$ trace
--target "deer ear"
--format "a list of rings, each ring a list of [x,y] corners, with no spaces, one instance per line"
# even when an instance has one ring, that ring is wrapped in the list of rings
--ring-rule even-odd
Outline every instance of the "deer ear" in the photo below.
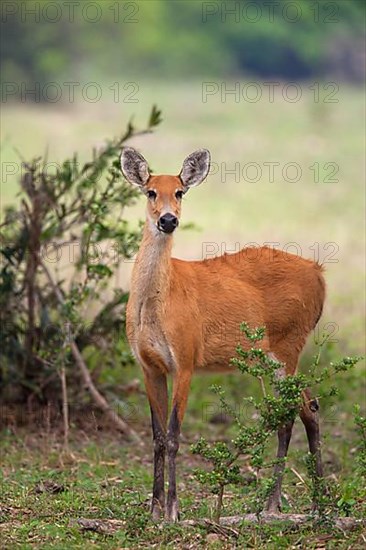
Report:
[[[150,174],[148,164],[144,157],[133,148],[131,147],[123,147],[120,158],[121,168],[123,175],[127,181],[131,184],[142,188],[146,184],[150,177]]]
[[[182,169],[179,176],[183,184],[187,189],[198,185],[204,181],[208,174],[210,167],[210,154],[208,150],[204,149],[199,149],[191,154],[184,160],[183,164]]]

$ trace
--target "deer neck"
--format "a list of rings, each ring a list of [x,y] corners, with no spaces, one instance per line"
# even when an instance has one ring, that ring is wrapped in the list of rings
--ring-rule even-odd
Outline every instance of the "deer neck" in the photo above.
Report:
[[[143,237],[137,257],[132,276],[131,294],[137,307],[136,313],[140,316],[144,305],[152,310],[152,315],[158,315],[163,311],[166,298],[170,289],[171,265],[171,254],[173,242],[173,236],[162,233],[147,219],[143,232]]]

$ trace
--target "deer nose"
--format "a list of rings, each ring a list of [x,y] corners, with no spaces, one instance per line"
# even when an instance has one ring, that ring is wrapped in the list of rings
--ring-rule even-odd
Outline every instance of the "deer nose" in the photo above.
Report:
[[[172,233],[179,223],[179,221],[177,217],[169,213],[165,214],[159,218],[158,223],[158,229],[166,233]]]

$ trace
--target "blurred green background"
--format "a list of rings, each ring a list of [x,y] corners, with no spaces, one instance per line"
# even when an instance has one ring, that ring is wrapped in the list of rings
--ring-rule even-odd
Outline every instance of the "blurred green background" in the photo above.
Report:
[[[20,80],[45,82],[62,79],[99,78],[118,75],[150,76],[168,79],[214,76],[248,75],[265,78],[303,79],[337,74],[349,80],[362,81],[363,73],[361,58],[363,49],[362,36],[364,29],[364,0],[319,1],[297,0],[188,1],[182,0],[111,1],[99,0],[93,2],[29,0],[27,1],[2,1],[2,22],[6,21],[3,31],[2,61],[5,80]]]
[[[155,0],[131,2],[102,1],[70,2],[41,0],[2,2],[2,114],[1,137],[2,169],[1,196],[3,206],[16,200],[21,158],[28,159],[48,151],[49,162],[59,162],[77,150],[85,160],[93,147],[122,132],[131,116],[142,127],[154,102],[162,109],[164,121],[156,133],[138,138],[132,143],[142,151],[156,172],[178,173],[184,157],[196,148],[207,147],[212,152],[213,170],[206,183],[186,196],[182,221],[195,222],[197,229],[177,234],[174,255],[186,258],[200,258],[207,253],[233,251],[247,244],[273,242],[274,246],[325,262],[328,291],[327,307],[320,330],[329,328],[345,350],[360,353],[364,340],[363,298],[364,240],[364,57],[365,5],[362,0],[318,1],[259,0],[228,2],[171,1]],[[127,214],[134,223],[145,214],[143,199]],[[131,265],[126,265],[115,284],[127,286]]]
[[[2,0],[0,4],[1,24],[1,208],[17,202],[22,161],[46,154],[51,167],[78,152],[80,161],[89,161],[93,147],[101,147],[105,140],[123,134],[131,117],[137,127],[144,128],[153,103],[162,110],[163,122],[156,131],[130,140],[143,153],[155,173],[179,173],[184,158],[197,148],[209,148],[213,165],[207,181],[184,197],[182,222],[193,222],[194,229],[177,231],[173,254],[189,260],[238,250],[248,244],[268,244],[324,263],[328,295],[324,313],[303,354],[302,366],[310,366],[316,340],[324,331],[332,335],[320,366],[346,355],[365,353],[365,216],[365,0],[356,0],[128,1],[106,0]],[[61,433],[51,425],[48,404],[44,432],[38,420],[32,424],[31,399],[20,410],[29,422],[21,433],[9,414],[9,429],[4,433],[3,508],[4,544],[56,548],[97,547],[138,547],[152,532],[138,521],[150,487],[152,468],[148,452],[124,445],[113,433],[111,443],[93,416],[92,426],[70,423],[73,454],[65,456],[58,442]],[[323,448],[326,475],[341,484],[339,503],[352,515],[354,505],[361,511],[363,488],[355,474],[360,445],[354,426],[352,408],[355,402],[365,406],[365,368],[361,361],[354,372],[334,381],[341,394],[321,404]],[[184,517],[209,516],[211,501],[193,479],[189,445],[201,433],[211,439],[232,438],[231,426],[214,422],[212,413],[220,408],[209,388],[211,383],[222,384],[237,405],[243,396],[259,395],[254,383],[237,375],[194,376],[183,432],[179,486]],[[142,393],[126,393],[124,384],[142,376],[136,365],[125,366],[116,353],[109,353],[98,341],[85,357],[97,385],[146,441],[150,434],[147,397]],[[309,509],[309,483],[299,483],[299,475],[307,479],[303,458],[307,449],[302,427],[296,425],[289,462],[297,467],[285,480],[286,507],[295,512]],[[117,538],[81,533],[68,520],[80,517],[126,518],[133,539]],[[328,534],[313,538],[305,530],[305,539],[297,529],[291,531],[292,547],[335,547]],[[71,489],[59,495],[38,494],[34,484],[49,477]],[[181,547],[182,533],[158,529],[154,544]],[[273,536],[264,530],[266,548],[291,547],[286,531],[281,527]],[[128,290],[133,261],[124,261],[112,285]],[[144,217],[145,202],[143,197],[125,213],[132,226]],[[226,505],[229,513],[243,513],[243,494],[231,494]],[[67,254],[61,257],[65,265],[52,265],[60,278],[70,281]],[[337,548],[360,548],[343,532]],[[244,546],[260,547],[257,529]],[[72,362],[68,374],[69,394],[76,370]],[[199,538],[191,538],[190,547],[199,546]],[[231,546],[245,547],[233,537]]]

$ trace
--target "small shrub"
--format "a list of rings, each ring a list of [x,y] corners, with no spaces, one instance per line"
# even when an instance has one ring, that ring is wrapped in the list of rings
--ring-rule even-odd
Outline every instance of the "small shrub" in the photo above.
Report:
[[[94,150],[90,162],[80,163],[77,155],[65,160],[53,172],[47,167],[47,159],[39,158],[25,164],[20,183],[20,201],[17,207],[6,208],[1,231],[0,307],[1,317],[0,385],[2,398],[10,402],[30,402],[61,401],[61,370],[66,369],[69,398],[78,401],[82,385],[69,347],[74,341],[82,355],[84,349],[91,358],[103,350],[104,362],[113,363],[117,355],[123,356],[125,363],[132,362],[124,334],[124,310],[128,295],[121,289],[110,290],[112,278],[124,261],[132,258],[138,248],[142,226],[132,229],[124,217],[124,210],[135,202],[137,192],[123,180],[118,159],[122,145],[133,136],[152,131],[161,121],[161,112],[153,107],[146,129],[140,132],[130,123],[121,137],[109,141],[100,151]],[[97,379],[99,371],[96,367],[91,376]]]
[[[278,460],[266,461],[266,451],[271,437],[282,426],[294,420],[300,412],[303,391],[318,385],[336,373],[348,371],[359,361],[360,357],[347,357],[336,363],[332,363],[318,375],[317,368],[320,362],[321,352],[327,340],[327,336],[318,344],[319,348],[308,375],[298,374],[291,376],[282,376],[283,364],[269,357],[258,345],[265,335],[265,328],[250,329],[246,323],[242,323],[241,330],[252,345],[249,350],[244,350],[240,344],[237,348],[237,356],[230,361],[242,372],[253,376],[259,383],[262,395],[261,399],[256,400],[252,397],[244,398],[244,402],[252,404],[256,413],[253,425],[244,425],[234,408],[228,403],[224,390],[219,386],[212,386],[212,390],[219,398],[222,409],[233,419],[238,434],[230,443],[222,442],[209,443],[202,437],[192,448],[192,453],[201,455],[211,466],[210,470],[197,469],[194,474],[198,480],[209,487],[213,494],[217,495],[215,514],[215,520],[219,521],[222,510],[225,487],[229,485],[239,485],[243,483],[243,477],[240,472],[239,459],[245,457],[256,474],[252,492],[248,496],[249,509],[258,515],[263,511],[266,502],[274,487],[275,477],[263,477],[263,471],[273,466]],[[320,515],[326,515],[329,501],[323,480],[318,479],[314,473],[313,457],[309,455],[307,461],[311,482],[312,496]],[[336,389],[333,385],[329,390],[317,393],[322,397],[336,394]]]

